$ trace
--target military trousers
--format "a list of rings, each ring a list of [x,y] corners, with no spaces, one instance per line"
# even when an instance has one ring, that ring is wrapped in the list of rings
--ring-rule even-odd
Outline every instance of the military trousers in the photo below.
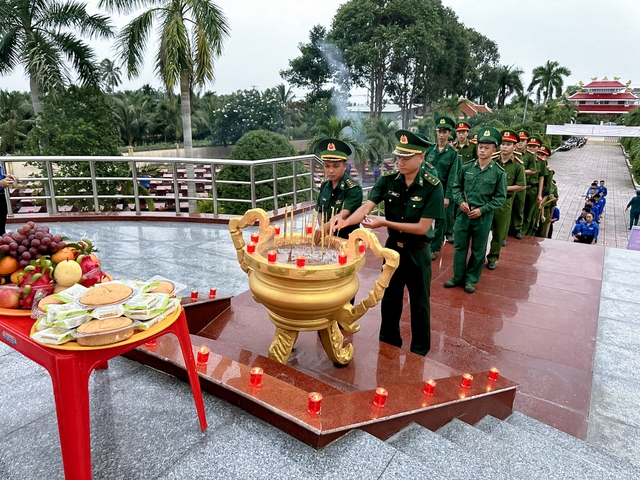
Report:
[[[551,213],[550,206],[548,205],[543,207],[544,209],[544,213],[545,221],[541,222],[536,233],[537,237],[547,238],[549,226],[550,226],[550,217]]]
[[[506,200],[502,207],[495,210],[494,209],[491,229],[492,237],[489,254],[487,256],[488,261],[496,262],[499,258],[500,252],[502,247],[502,243],[507,236],[511,218],[513,205],[513,197]]]
[[[403,343],[400,332],[400,320],[402,313],[404,301],[404,291],[406,286],[409,293],[409,301],[411,324],[411,338],[410,351],[423,356],[427,354],[431,345],[430,316],[430,297],[431,269],[430,250],[428,242],[422,247],[408,247],[402,248],[390,237],[385,246],[396,251],[400,254],[399,265],[392,277],[381,301],[381,324],[379,336],[380,341],[400,348]]]
[[[478,218],[470,219],[465,212],[459,211],[457,215],[454,233],[454,263],[453,261],[454,274],[452,281],[458,284],[470,283],[475,284],[479,281],[483,268],[488,240],[493,218],[493,212],[483,214]],[[470,249],[470,255],[468,255]]]
[[[445,208],[445,218],[441,220],[442,219],[435,220],[435,227],[433,237],[431,240],[431,252],[435,253],[441,251],[445,236],[453,236],[455,220],[455,206],[453,201],[451,199],[449,206]]]
[[[532,236],[536,234],[538,228],[540,213],[540,206],[537,200],[538,185],[528,188],[527,187],[525,201],[524,220],[522,233],[525,235],[530,235]]]
[[[513,198],[513,202],[511,215],[510,226],[510,231],[514,234],[518,233],[522,233],[523,229],[526,190],[516,191]]]

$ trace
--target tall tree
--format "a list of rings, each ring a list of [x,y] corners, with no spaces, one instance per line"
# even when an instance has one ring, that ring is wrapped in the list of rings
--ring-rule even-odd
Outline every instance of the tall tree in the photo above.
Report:
[[[214,60],[221,55],[224,38],[228,36],[229,30],[225,16],[216,4],[209,0],[100,0],[99,6],[129,14],[138,8],[144,8],[143,12],[124,27],[117,37],[117,47],[119,56],[124,63],[129,79],[138,76],[143,62],[146,44],[150,37],[154,21],[159,21],[159,47],[156,53],[155,70],[165,84],[167,92],[172,92],[176,85],[180,86],[182,122],[185,153],[186,158],[193,157],[190,90],[194,86],[203,86],[214,79]],[[188,195],[195,198],[195,184],[188,181]],[[194,178],[193,164],[187,164],[187,178]],[[190,201],[190,211],[195,211],[196,201]]]
[[[100,69],[100,82],[102,87],[109,93],[113,93],[115,88],[121,84],[121,69],[111,60],[106,58],[101,61],[99,69]]]
[[[465,29],[465,37],[470,49],[470,67],[467,73],[466,78],[465,92],[464,96],[470,100],[482,104],[488,103],[492,106],[498,94],[499,87],[498,82],[498,74],[500,55],[498,50],[498,46],[495,42],[471,28]]]
[[[531,92],[537,87],[536,92],[538,103],[542,95],[544,105],[552,97],[555,90],[555,96],[560,97],[563,92],[564,77],[571,75],[571,71],[566,67],[562,66],[556,61],[547,61],[545,65],[537,67],[533,69],[533,78],[527,90]]]
[[[503,66],[505,65],[499,67],[498,72],[498,78],[499,90],[497,104],[497,108],[503,108],[505,104],[507,97],[514,93],[523,93],[523,85],[521,80],[521,76],[524,72],[513,65],[509,66]]]
[[[10,92],[0,90],[0,136],[3,140],[0,150],[4,150],[11,153],[15,153],[16,149],[21,147],[22,143],[33,123],[33,110],[29,100],[28,94],[16,91]]]
[[[109,17],[101,15],[90,15],[86,10],[86,4],[73,1],[43,0],[3,0],[0,5],[0,75],[6,75],[21,66],[29,78],[33,109],[37,116],[41,113],[40,95],[62,89],[69,83],[71,74],[70,67],[76,72],[82,85],[97,85],[98,79],[95,54],[90,46],[78,38],[74,31],[89,38],[110,38],[113,32]]]

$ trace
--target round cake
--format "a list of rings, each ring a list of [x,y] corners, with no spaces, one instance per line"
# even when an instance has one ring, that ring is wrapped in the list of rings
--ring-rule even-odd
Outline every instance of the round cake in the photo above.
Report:
[[[159,281],[159,284],[156,288],[152,289],[149,293],[160,293],[169,294],[173,293],[175,287],[173,283],[168,281]]]
[[[65,303],[54,297],[56,296],[53,295],[48,295],[39,301],[37,306],[40,311],[45,312],[46,312],[46,306],[49,305],[59,305]]]
[[[132,288],[126,285],[118,283],[111,283],[93,287],[80,298],[79,302],[86,306],[96,307],[114,304],[125,300],[130,297],[133,292]]]
[[[92,320],[79,326],[76,331],[79,334],[76,340],[80,345],[87,346],[99,346],[106,345],[123,341],[132,336],[134,330],[133,321],[126,317],[116,317],[103,320]]]

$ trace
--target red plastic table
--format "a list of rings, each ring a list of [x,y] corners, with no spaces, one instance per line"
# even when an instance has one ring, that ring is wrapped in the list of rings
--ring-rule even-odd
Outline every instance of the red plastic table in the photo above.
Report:
[[[203,399],[185,315],[181,306],[177,311],[147,330],[135,334],[126,341],[101,347],[83,347],[74,342],[58,346],[46,346],[34,341],[29,336],[34,322],[32,318],[6,315],[7,310],[0,310],[0,340],[35,362],[46,368],[52,379],[65,477],[68,480],[91,479],[90,414],[88,384],[90,373],[97,368],[106,368],[108,360],[137,347],[152,339],[172,332],[178,338],[187,370],[194,398],[200,426],[203,431],[207,428]]]

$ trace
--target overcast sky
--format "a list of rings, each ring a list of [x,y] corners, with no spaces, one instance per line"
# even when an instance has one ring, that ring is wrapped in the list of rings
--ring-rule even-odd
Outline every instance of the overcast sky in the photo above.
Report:
[[[451,7],[462,22],[498,43],[502,64],[518,66],[524,70],[523,83],[528,86],[533,68],[550,60],[554,60],[573,71],[565,85],[589,81],[591,77],[620,77],[623,83],[630,79],[635,84],[640,84],[640,62],[637,57],[640,44],[640,0],[529,0],[443,0],[444,4]],[[230,36],[225,43],[223,56],[216,63],[216,82],[205,89],[225,93],[254,86],[261,90],[282,83],[279,71],[288,67],[288,61],[298,55],[297,44],[308,41],[309,30],[317,23],[329,28],[332,17],[343,0],[218,0],[217,4],[226,15],[231,31]],[[147,49],[147,64],[139,78],[130,81],[123,75],[124,84],[119,89],[135,89],[146,83],[159,87],[161,83],[153,74],[153,61],[156,45]],[[0,78],[0,89],[27,91],[29,87],[27,78],[21,72]],[[99,58],[114,58],[114,53],[109,43],[92,41]],[[113,23],[120,28],[131,18],[113,16]],[[97,10],[98,0],[86,0],[93,12]],[[364,95],[356,95],[350,101],[360,103],[364,101]]]

